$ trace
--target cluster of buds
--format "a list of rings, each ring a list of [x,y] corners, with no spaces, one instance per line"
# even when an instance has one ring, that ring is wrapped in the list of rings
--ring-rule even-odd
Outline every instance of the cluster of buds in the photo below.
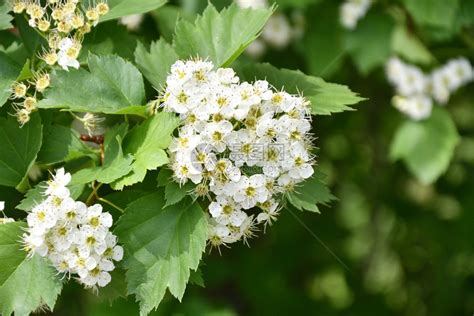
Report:
[[[17,14],[26,14],[30,26],[36,29],[47,41],[48,47],[43,49],[39,57],[46,65],[40,65],[40,69],[47,69],[57,64],[66,71],[71,67],[77,70],[80,66],[78,59],[82,46],[82,41],[85,34],[90,32],[92,27],[99,22],[100,17],[108,13],[109,5],[101,0],[97,3],[82,4],[79,0],[48,0],[44,2],[37,0],[12,0],[12,11]],[[37,94],[43,92],[50,84],[50,77],[47,71],[43,70],[37,72],[32,80],[25,82],[15,82],[11,88],[17,118],[20,124],[24,125],[29,121],[31,113],[37,109]]]

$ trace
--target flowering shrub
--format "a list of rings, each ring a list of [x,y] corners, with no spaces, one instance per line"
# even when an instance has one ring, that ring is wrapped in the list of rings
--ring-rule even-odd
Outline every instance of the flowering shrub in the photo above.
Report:
[[[312,115],[326,115],[347,110],[362,99],[345,86],[330,83],[295,70],[281,69],[239,57],[261,32],[271,46],[283,48],[294,35],[282,12],[272,18],[275,8],[264,3],[256,8],[249,4],[231,5],[219,11],[210,4],[194,21],[185,19],[173,22],[175,31],[146,46],[135,41],[125,28],[110,20],[118,19],[131,30],[136,30],[143,21],[142,14],[163,6],[162,0],[133,1],[129,0],[91,1],[68,0],[42,1],[14,0],[0,7],[1,29],[13,37],[14,45],[0,52],[0,144],[0,186],[15,188],[17,196],[0,204],[4,217],[0,222],[0,240],[9,246],[0,250],[0,260],[11,260],[11,268],[0,270],[0,309],[3,314],[27,314],[39,308],[53,309],[58,296],[71,277],[100,296],[135,296],[140,305],[140,313],[146,314],[157,308],[167,290],[178,299],[182,298],[188,281],[199,275],[199,266],[207,245],[212,248],[242,240],[248,244],[260,225],[266,228],[283,212],[294,209],[319,212],[317,204],[328,203],[333,197],[325,186],[323,173],[314,165],[317,159],[312,128]],[[285,40],[277,36],[281,25],[285,25]],[[155,100],[151,87],[161,92]]]

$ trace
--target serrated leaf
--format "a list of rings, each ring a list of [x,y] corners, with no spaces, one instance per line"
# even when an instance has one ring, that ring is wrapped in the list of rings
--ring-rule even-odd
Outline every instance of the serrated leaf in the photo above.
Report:
[[[197,204],[192,204],[187,200],[177,205],[164,208],[165,202],[163,192],[160,191],[142,198],[131,204],[119,221],[115,231],[125,250],[125,260],[124,265],[127,270],[128,294],[135,294],[140,304],[140,311],[143,316],[158,307],[167,289],[177,298],[181,300],[190,276],[190,270],[197,270],[206,245],[207,235],[207,223],[204,212]]]
[[[38,103],[38,107],[43,108],[63,108],[71,111],[116,114],[125,108],[138,105],[143,104],[145,100],[145,93],[143,79],[138,69],[130,63],[117,56],[97,56],[90,54],[88,61],[90,72],[83,69],[66,71],[60,70],[53,71],[51,77],[51,87],[45,91],[43,100]]]
[[[135,61],[138,67],[148,81],[152,84],[154,88],[160,91],[165,85],[167,75],[170,71],[172,64],[178,59],[178,55],[174,51],[173,47],[161,38],[160,40],[152,43],[149,52],[148,51],[143,44],[139,43],[135,52]]]
[[[156,9],[166,4],[167,0],[107,0],[110,7],[110,11],[104,16],[99,20],[102,22],[111,20],[119,18],[125,16],[136,14],[142,14]]]
[[[177,182],[173,181],[168,181],[165,187],[165,198],[166,202],[165,207],[176,204],[181,201],[188,195],[189,195],[194,186],[191,182],[188,182],[182,186],[180,186]]]
[[[210,2],[202,15],[198,16],[194,24],[183,20],[179,21],[176,27],[176,32],[173,43],[176,51],[181,58],[186,58],[199,56],[204,59],[209,59],[217,66],[227,66],[231,64],[259,34],[269,17],[273,14],[274,8],[256,9],[241,9],[235,3],[219,12]]]
[[[284,88],[287,92],[296,94],[301,93],[311,102],[312,114],[317,115],[329,115],[332,113],[337,113],[349,110],[354,110],[348,105],[352,105],[364,100],[346,86],[337,84],[329,83],[320,78],[306,75],[300,71],[296,70],[279,69],[267,63],[262,64],[249,64],[239,68],[239,73],[244,79],[249,81],[266,79],[277,89]]]
[[[129,173],[132,169],[132,165],[134,158],[130,155],[123,153],[122,146],[122,137],[126,132],[128,127],[126,123],[121,125],[117,125],[106,133],[104,141],[104,158],[103,165],[90,168],[82,169],[75,173],[72,177],[71,184],[84,184],[96,181],[107,184],[111,183]]]
[[[291,193],[287,196],[288,201],[295,207],[299,210],[303,211],[304,210],[320,213],[319,209],[317,204],[321,204],[326,205],[330,202],[336,198],[332,194],[324,181],[325,175],[319,171],[315,171],[314,175],[309,179],[305,180],[302,184],[296,187],[295,192]]]
[[[454,123],[448,112],[440,108],[435,108],[430,118],[426,120],[418,122],[412,121],[407,121],[400,126],[396,133],[391,145],[390,152],[390,156],[392,160],[403,160],[411,172],[422,182],[427,184],[436,181],[439,176],[445,172],[454,153],[455,148],[459,141],[459,136]]]
[[[11,10],[11,6],[9,2],[6,0],[0,0],[0,30],[2,30],[9,29],[13,27],[11,23],[11,22],[13,18],[14,17],[9,14],[8,14]]]
[[[171,142],[173,132],[178,125],[179,119],[173,113],[161,112],[148,119],[142,124],[134,128],[124,140],[124,153],[132,155],[135,159],[132,165],[132,172],[120,179],[112,185],[114,189],[121,189],[126,186],[142,181],[145,177],[147,170],[154,170],[168,162],[168,157],[165,151]]]
[[[11,95],[10,89],[12,85],[15,81],[21,71],[21,67],[3,52],[0,52],[0,107],[2,107]]]
[[[52,310],[59,294],[61,292],[62,284],[57,275],[56,271],[48,264],[46,259],[39,256],[35,256],[31,258],[26,258],[26,253],[20,249],[21,245],[18,242],[26,224],[19,222],[0,225],[0,261],[2,264],[0,268],[0,310],[3,315],[9,315],[14,312],[17,315],[28,315],[41,306],[46,305]]]
[[[376,67],[383,65],[389,57],[391,52],[391,44],[392,32],[394,27],[394,23],[390,16],[378,13],[369,13],[368,16],[361,20],[354,31],[347,33],[346,44],[348,49],[355,64],[361,73],[367,74]]]
[[[6,119],[0,117],[0,142],[1,146],[0,155],[0,185],[15,187],[20,184],[25,177],[28,171],[33,164],[41,147],[42,135],[42,129],[41,120],[38,113],[34,113],[31,117],[30,121],[21,128],[13,117]]]

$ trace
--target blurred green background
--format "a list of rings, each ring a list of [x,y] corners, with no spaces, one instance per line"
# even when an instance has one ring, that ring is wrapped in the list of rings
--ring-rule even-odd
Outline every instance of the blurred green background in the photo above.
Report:
[[[394,92],[385,79],[384,63],[393,54],[397,53],[408,59],[427,60],[425,48],[434,59],[421,65],[428,69],[458,55],[474,59],[474,0],[434,0],[376,1],[354,31],[346,31],[339,24],[339,7],[342,1],[326,0],[277,1],[280,11],[292,21],[304,21],[303,35],[293,40],[285,47],[276,49],[269,46],[260,59],[281,67],[301,70],[334,82],[345,84],[368,100],[357,106],[357,111],[329,116],[318,116],[314,121],[314,130],[319,148],[318,167],[326,174],[333,193],[338,198],[330,206],[321,208],[321,214],[283,212],[277,222],[258,238],[251,240],[250,247],[240,244],[205,255],[202,270],[205,287],[190,284],[181,304],[168,295],[155,315],[471,315],[474,311],[474,240],[472,236],[474,220],[474,85],[470,84],[452,97],[447,107],[453,118],[461,136],[453,161],[444,176],[434,185],[422,185],[410,174],[402,163],[393,163],[388,157],[390,143],[397,127],[407,119],[389,104]],[[171,34],[176,17],[191,18],[206,6],[206,0],[177,0],[146,16],[138,27],[127,35],[114,21],[101,25],[95,33],[99,35],[101,27],[118,28],[116,42],[101,42],[100,36],[94,36],[88,45],[97,51],[128,45],[136,39],[146,42]],[[138,308],[132,297],[108,303],[70,281],[56,307],[54,315],[138,315]],[[392,43],[393,31],[401,28],[417,37],[422,48]],[[129,47],[119,52],[125,57],[133,55],[133,48]],[[211,1],[220,9],[230,1]]]

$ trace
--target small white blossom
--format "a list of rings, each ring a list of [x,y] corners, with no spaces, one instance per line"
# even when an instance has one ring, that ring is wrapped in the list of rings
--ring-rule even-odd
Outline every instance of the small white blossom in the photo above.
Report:
[[[359,20],[365,16],[371,5],[372,0],[347,0],[341,5],[340,10],[340,21],[342,25],[347,29],[351,30],[355,29]]]

